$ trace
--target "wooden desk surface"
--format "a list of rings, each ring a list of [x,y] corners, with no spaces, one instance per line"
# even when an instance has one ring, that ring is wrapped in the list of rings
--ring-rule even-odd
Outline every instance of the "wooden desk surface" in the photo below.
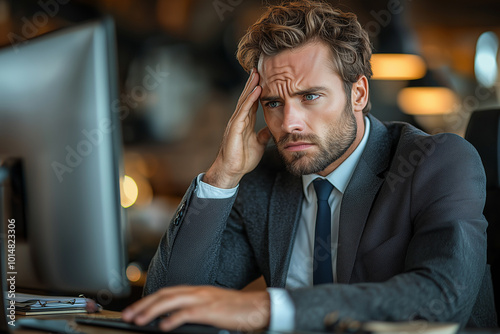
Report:
[[[74,322],[75,315],[64,315],[50,316],[31,316],[40,319],[60,319],[69,320],[73,324],[75,329],[81,332],[91,334],[103,333],[108,334],[113,334],[134,333],[134,332],[95,326],[81,325]],[[495,328],[491,329],[469,329],[461,330],[456,334],[500,334],[500,328]],[[106,310],[99,313],[93,314],[89,314],[88,317],[103,318],[121,318],[121,312],[107,311]],[[25,329],[21,329],[17,327],[14,331],[14,334],[34,334],[47,333],[41,331]],[[253,332],[257,334],[279,334],[279,332],[269,332],[264,330],[264,331]],[[314,334],[318,334],[318,332],[315,333],[302,331],[294,331],[293,334]],[[20,319],[24,316],[20,316],[15,319]],[[287,332],[286,334],[292,334],[293,333]],[[82,314],[77,315],[82,317]],[[415,334],[419,334],[416,331]]]

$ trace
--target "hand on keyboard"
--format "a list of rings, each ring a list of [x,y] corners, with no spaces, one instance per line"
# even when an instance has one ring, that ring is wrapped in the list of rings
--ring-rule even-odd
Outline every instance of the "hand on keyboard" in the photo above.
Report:
[[[166,313],[172,314],[159,322],[159,327],[164,330],[171,330],[185,323],[193,323],[204,324],[227,329],[245,331],[263,329],[269,325],[270,313],[270,305],[269,296],[266,291],[252,292],[244,292],[208,286],[177,286],[162,289],[142,299],[125,309],[122,315],[124,320],[139,325],[143,325]]]

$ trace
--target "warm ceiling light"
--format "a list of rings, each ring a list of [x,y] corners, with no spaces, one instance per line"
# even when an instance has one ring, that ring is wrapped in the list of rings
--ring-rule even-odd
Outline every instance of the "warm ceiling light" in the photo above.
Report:
[[[135,264],[136,263],[132,263],[128,265],[126,271],[126,275],[129,281],[132,282],[136,282],[140,280],[142,276],[142,271],[139,265]]]
[[[459,101],[453,91],[445,87],[408,87],[401,90],[398,95],[398,105],[406,114],[415,115],[426,115],[447,114],[452,112]]]
[[[131,206],[136,202],[138,195],[138,187],[134,179],[129,176],[125,175],[121,184],[120,191],[121,189],[121,203],[122,207],[127,208]]]
[[[373,74],[372,79],[379,80],[412,80],[422,78],[426,72],[426,67],[425,63],[421,57],[417,55],[411,54],[383,53],[379,53],[377,54],[373,54],[371,60]]]

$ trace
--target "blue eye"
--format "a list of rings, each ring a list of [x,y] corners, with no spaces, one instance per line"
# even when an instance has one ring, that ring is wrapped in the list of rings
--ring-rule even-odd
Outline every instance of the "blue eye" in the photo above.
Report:
[[[320,96],[317,94],[307,94],[303,97],[305,97],[305,100],[311,101],[316,99]]]
[[[267,102],[267,106],[271,108],[277,108],[280,104],[280,103],[276,101],[272,101],[268,103]]]

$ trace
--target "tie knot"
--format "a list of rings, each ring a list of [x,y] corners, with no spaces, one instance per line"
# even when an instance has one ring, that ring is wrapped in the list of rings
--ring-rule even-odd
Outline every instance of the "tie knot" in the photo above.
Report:
[[[313,183],[317,196],[318,200],[328,200],[330,194],[333,189],[333,186],[328,180],[319,178],[315,180],[314,179]]]

